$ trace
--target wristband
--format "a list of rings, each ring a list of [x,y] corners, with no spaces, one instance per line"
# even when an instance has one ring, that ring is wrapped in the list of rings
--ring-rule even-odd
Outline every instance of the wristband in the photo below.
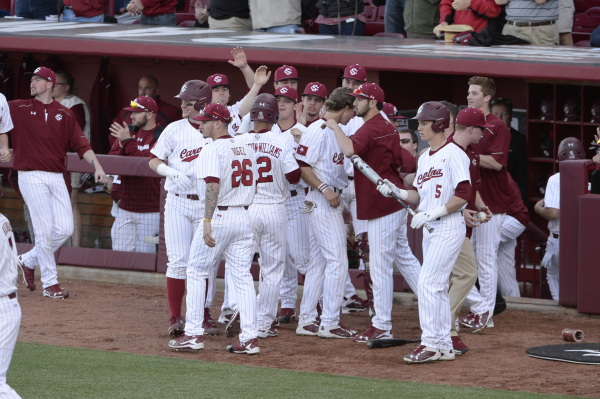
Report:
[[[329,187],[324,183],[323,182],[320,186],[319,184],[318,190],[321,194],[322,193]]]
[[[202,220],[205,222],[209,222],[210,224],[211,220],[212,219],[205,218]]]

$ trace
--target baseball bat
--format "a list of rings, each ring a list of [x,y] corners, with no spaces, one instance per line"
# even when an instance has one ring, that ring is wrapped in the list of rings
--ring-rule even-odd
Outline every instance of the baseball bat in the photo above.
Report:
[[[371,339],[367,341],[367,346],[369,349],[382,348],[386,348],[405,345],[409,343],[418,343],[422,341],[419,339],[414,340],[400,339]]]
[[[358,169],[371,181],[377,186],[384,184],[382,178],[363,160],[357,155],[353,155],[350,159],[354,165]],[[411,215],[415,216],[416,214],[408,205],[408,204],[398,197],[392,192],[392,197],[398,201]],[[424,227],[431,233],[435,230],[426,223],[425,222]]]

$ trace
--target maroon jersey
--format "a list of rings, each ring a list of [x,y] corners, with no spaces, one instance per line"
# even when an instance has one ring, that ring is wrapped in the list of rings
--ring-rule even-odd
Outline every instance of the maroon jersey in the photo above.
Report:
[[[511,138],[510,132],[506,125],[498,118],[491,113],[486,116],[486,123],[494,125],[493,128],[485,129],[482,139],[475,147],[480,155],[490,155],[499,163],[503,166],[502,170],[498,171],[493,170],[482,167],[480,171],[482,182],[480,190],[480,194],[484,202],[494,214],[505,213],[507,212],[510,200],[509,189],[509,175],[506,169]]]
[[[520,194],[520,190],[517,184],[511,176],[509,176],[509,184],[510,196],[511,198],[507,212],[507,216],[511,216],[518,220],[521,224],[525,226],[529,223],[530,219],[529,213],[527,208],[524,204]]]
[[[480,165],[480,159],[479,154],[476,149],[473,145],[469,145],[466,149],[463,149],[469,158],[470,162],[469,166],[469,170],[471,182],[471,196],[467,204],[467,209],[472,210],[477,210],[475,206],[476,193],[481,188]],[[472,231],[472,227],[467,226],[466,231],[466,237],[471,239]],[[459,148],[464,148],[453,141],[453,134],[447,139],[454,142]]]
[[[119,208],[132,212],[159,212],[160,208],[160,178],[119,175],[121,181],[118,192],[120,199],[118,203]],[[109,155],[117,155],[152,158],[150,151],[163,129],[160,125],[151,130],[139,130],[132,134],[132,139],[127,140],[122,143],[123,147],[120,147],[118,140],[115,140]]]
[[[86,151],[91,150],[90,145],[71,110],[54,100],[49,104],[44,104],[35,98],[25,100],[16,100],[8,102],[14,125],[11,135],[15,170],[31,171],[66,172],[66,155],[69,150],[77,152],[81,158]]]
[[[414,172],[416,168],[415,159],[408,151],[401,147],[398,133],[395,127],[386,120],[379,114],[377,114],[360,127],[354,135],[350,137],[353,143],[355,153],[359,156],[383,179],[387,179],[400,188],[405,188],[403,183],[398,172]],[[357,219],[366,220],[373,219],[385,216],[401,210],[402,206],[393,198],[384,197],[377,191],[376,186],[355,168],[354,172],[357,203]]]

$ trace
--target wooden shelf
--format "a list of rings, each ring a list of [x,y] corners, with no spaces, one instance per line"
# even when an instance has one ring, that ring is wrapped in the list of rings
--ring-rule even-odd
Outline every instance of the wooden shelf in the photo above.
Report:
[[[555,161],[556,160],[552,158],[540,157],[530,157],[532,158],[528,158],[529,162],[533,162],[548,163],[554,163]]]

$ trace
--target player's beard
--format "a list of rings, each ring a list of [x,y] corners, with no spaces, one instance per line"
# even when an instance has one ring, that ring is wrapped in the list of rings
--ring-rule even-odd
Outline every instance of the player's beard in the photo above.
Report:
[[[356,116],[361,117],[362,117],[367,114],[367,113],[369,109],[366,107],[362,110],[359,108],[357,107],[355,108],[356,112]]]

